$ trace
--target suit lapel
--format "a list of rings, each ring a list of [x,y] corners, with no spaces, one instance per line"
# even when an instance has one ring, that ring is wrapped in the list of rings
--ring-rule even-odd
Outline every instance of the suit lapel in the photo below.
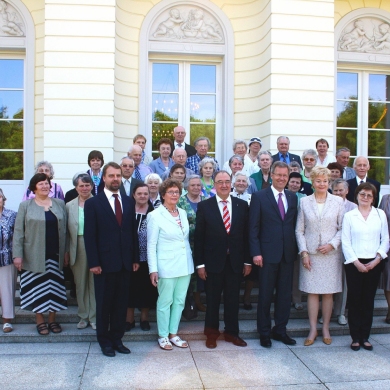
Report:
[[[98,200],[99,199],[102,208],[115,224],[118,225],[115,214],[110,204],[104,191],[97,195]]]
[[[267,197],[268,197],[270,202],[272,206],[275,210],[276,211],[278,216],[279,216],[281,220],[282,218],[277,204],[272,190],[271,187],[269,187],[266,189],[267,193]]]
[[[79,207],[78,204],[78,200],[71,205],[71,213],[70,213],[73,220],[72,226],[75,226],[77,232],[79,219],[78,213],[78,209]],[[78,199],[77,197],[76,199]]]
[[[316,203],[315,196],[313,195],[311,196],[310,197],[310,203],[312,210],[315,214],[318,219],[320,218],[319,211]]]

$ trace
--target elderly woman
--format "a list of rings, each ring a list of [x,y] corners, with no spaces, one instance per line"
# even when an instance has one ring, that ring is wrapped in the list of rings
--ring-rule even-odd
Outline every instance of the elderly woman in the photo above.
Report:
[[[316,166],[316,163],[318,156],[315,150],[311,149],[305,149],[302,155],[302,160],[304,168],[301,172],[302,177],[303,181],[308,183],[311,184],[312,182],[311,177],[311,173],[312,169]]]
[[[86,200],[93,196],[91,192],[93,185],[91,177],[86,173],[81,173],[74,179],[73,184],[79,196],[66,204],[67,220],[67,241],[65,257],[67,263],[69,263],[74,276],[78,308],[78,315],[80,319],[77,325],[77,329],[85,329],[90,322],[92,329],[96,330],[96,306],[93,274],[89,268],[87,260],[84,242],[84,205]]]
[[[328,186],[331,172],[326,168],[317,166],[311,170],[310,179],[315,191],[313,195],[301,199],[296,228],[296,234],[301,260],[299,289],[309,294],[307,302],[310,326],[310,332],[303,345],[308,346],[313,344],[317,336],[317,323],[319,307],[319,296],[322,295],[322,313],[323,317],[322,334],[324,344],[330,345],[332,341],[329,331],[329,325],[333,304],[333,294],[342,291],[342,269],[340,245],[342,221],[344,213],[344,205],[342,199],[328,193]]]
[[[141,163],[148,165],[153,161],[153,158],[150,156],[146,155],[145,150],[147,140],[146,139],[142,134],[137,134],[133,139],[133,143],[134,145],[138,145],[140,146],[142,150],[142,154]]]
[[[56,198],[64,200],[64,196],[63,191],[60,185],[56,183],[52,182],[54,175],[54,170],[52,164],[47,161],[39,161],[35,167],[35,174],[40,173],[44,173],[50,179],[51,185],[50,191],[48,196],[51,198]],[[33,199],[35,196],[34,192],[29,189],[28,187],[23,197],[22,201]]]
[[[258,137],[254,137],[252,138],[251,138],[248,144],[249,151],[248,152],[248,156],[250,160],[251,160],[255,167],[255,169],[254,173],[259,170],[257,157],[262,147],[262,142],[260,138]]]
[[[170,156],[172,149],[172,141],[167,138],[161,138],[158,143],[157,146],[160,156],[155,160],[150,163],[149,166],[153,172],[158,174],[160,177],[168,170],[174,165],[174,162]]]
[[[66,233],[66,211],[64,201],[49,197],[51,185],[50,180],[45,173],[39,173],[34,175],[30,181],[29,190],[35,193],[35,197],[20,204],[16,219],[13,243],[14,266],[21,272],[20,287],[21,309],[33,311],[36,315],[37,332],[41,335],[49,335],[49,330],[54,333],[59,333],[63,330],[56,320],[56,311],[67,309],[67,300],[62,269],[64,264]],[[48,323],[47,325],[42,314],[49,311]]]
[[[183,186],[186,179],[186,171],[184,166],[176,163],[171,168],[168,177],[179,181]],[[187,192],[186,190],[182,190],[182,196],[186,194]]]
[[[295,172],[301,173],[299,172],[301,172],[301,168],[300,164],[296,161],[292,161],[289,163],[290,169],[290,173]]]
[[[88,164],[90,168],[87,172],[92,179],[93,183],[91,190],[92,194],[95,196],[104,190],[104,182],[102,179],[102,168],[104,164],[104,160],[103,155],[100,151],[96,150],[92,150],[88,156]]]
[[[136,307],[141,309],[140,328],[144,331],[150,331],[149,314],[149,309],[155,307],[157,296],[156,290],[150,282],[147,260],[147,214],[154,210],[149,200],[149,189],[147,185],[143,183],[139,183],[134,186],[133,195],[135,202],[135,218],[139,241],[139,262],[140,266],[138,270],[131,273],[131,279],[130,288],[125,331],[129,331],[135,327],[134,311]]]
[[[160,194],[164,205],[150,213],[147,218],[147,256],[151,282],[158,290],[157,310],[158,342],[161,348],[165,350],[172,350],[172,344],[181,348],[188,348],[188,343],[180,338],[177,334],[179,323],[184,306],[191,275],[194,271],[193,261],[189,241],[189,227],[186,212],[177,206],[181,191],[181,184],[173,179],[166,179],[160,187]]]
[[[331,162],[333,163],[329,163],[327,167],[330,171],[331,173],[331,175],[329,183],[329,190],[332,191],[332,187],[333,183],[336,179],[341,179],[344,171],[343,167],[338,163],[336,162]]]
[[[245,141],[241,139],[233,141],[233,151],[234,155],[237,155],[241,157],[243,161],[243,167],[241,170],[248,176],[259,170],[257,163],[257,160],[253,161],[252,160],[247,153],[247,145]],[[230,174],[232,174],[232,169],[231,171],[229,160],[224,163],[224,164],[222,169],[227,171]]]
[[[229,160],[229,164],[231,172],[231,176],[234,177],[237,172],[244,172],[245,174],[244,167],[244,166],[242,157],[238,155],[233,155]],[[251,194],[257,191],[256,185],[254,180],[251,178],[249,178],[249,185],[247,191],[250,195]],[[233,180],[231,186],[233,192],[234,187],[233,186]]]
[[[375,186],[367,182],[359,185],[355,191],[355,199],[359,207],[345,214],[342,229],[342,244],[345,261],[345,269],[348,292],[347,298],[348,302],[348,320],[351,338],[352,338],[351,349],[355,351],[359,350],[361,346],[368,351],[374,348],[369,340],[373,317],[375,295],[380,276],[384,266],[383,258],[387,258],[387,253],[389,249],[389,235],[386,215],[383,210],[376,209],[373,205],[377,195]]]
[[[266,151],[262,151],[257,155],[258,165],[260,169],[258,172],[251,175],[250,178],[254,180],[257,190],[260,190],[271,186],[272,182],[270,171],[271,166],[273,162],[272,156],[270,152]]]
[[[159,175],[155,173],[151,173],[146,176],[144,182],[148,186],[149,190],[149,199],[151,203],[155,209],[159,207],[161,205],[161,201],[159,192],[159,188],[162,182],[162,180]]]
[[[188,192],[180,197],[178,204],[178,206],[186,212],[189,225],[189,240],[191,249],[193,252],[194,240],[194,235],[196,224],[196,215],[198,203],[206,199],[201,193],[202,185],[199,175],[192,175],[187,178],[185,185]],[[191,277],[191,282],[190,289],[192,289],[195,304],[198,310],[203,312],[206,311],[206,307],[201,302],[200,295],[200,291],[204,289],[204,283],[195,272]]]
[[[217,164],[213,158],[205,157],[199,163],[199,171],[201,178],[202,188],[201,192],[206,199],[216,195],[216,191],[214,187],[214,182],[213,177],[217,169]]]
[[[234,174],[234,175],[232,179],[233,186],[233,190],[231,193],[231,195],[246,201],[248,203],[248,207],[250,205],[251,195],[248,191],[248,189],[251,183],[248,176],[243,172],[239,171]]]
[[[12,244],[16,215],[17,213],[4,207],[6,199],[1,188],[0,190],[0,261],[0,295],[2,308],[3,326],[3,333],[10,333],[13,329],[11,321],[15,316],[15,307],[14,303],[16,284],[17,272],[13,264],[12,251]]]

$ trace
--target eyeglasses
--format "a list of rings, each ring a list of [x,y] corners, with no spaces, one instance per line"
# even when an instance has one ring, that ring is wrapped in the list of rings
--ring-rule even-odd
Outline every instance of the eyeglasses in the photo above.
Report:
[[[365,193],[359,192],[359,195],[363,198],[372,199],[373,197],[373,195]]]
[[[180,192],[178,191],[167,191],[166,194],[168,194],[172,196],[179,196],[180,194]]]
[[[133,168],[134,166],[135,165],[125,164],[120,165],[125,168],[129,168],[127,167]]]
[[[304,161],[308,162],[312,162],[317,161],[313,158],[304,158]]]
[[[230,185],[231,183],[231,181],[229,180],[225,180],[227,181],[218,181],[214,183],[218,185],[220,186],[223,185]]]

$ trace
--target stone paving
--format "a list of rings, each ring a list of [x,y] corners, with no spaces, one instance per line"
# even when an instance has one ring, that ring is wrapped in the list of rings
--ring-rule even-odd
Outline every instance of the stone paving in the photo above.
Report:
[[[297,345],[292,348],[274,340],[272,349],[265,349],[260,346],[258,340],[248,340],[248,347],[242,349],[220,339],[216,350],[207,350],[203,340],[190,340],[188,349],[161,350],[155,341],[124,342],[133,352],[129,355],[117,354],[115,358],[109,358],[102,355],[97,342],[61,343],[0,343],[0,386],[2,390],[11,389],[140,389],[269,389],[318,390],[323,389],[338,390],[371,389],[390,389],[390,334],[374,334],[370,339],[374,346],[374,352],[362,350],[354,353],[349,347],[351,341],[349,336],[334,336],[332,346],[325,346],[319,337],[312,347],[303,347],[304,338],[297,338]]]

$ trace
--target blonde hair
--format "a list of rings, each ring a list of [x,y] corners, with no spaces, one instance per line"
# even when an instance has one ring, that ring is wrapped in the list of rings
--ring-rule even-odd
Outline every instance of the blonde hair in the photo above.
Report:
[[[326,176],[328,179],[328,181],[331,177],[331,172],[328,168],[320,166],[316,166],[311,170],[310,175],[310,179],[312,182],[319,176]]]

